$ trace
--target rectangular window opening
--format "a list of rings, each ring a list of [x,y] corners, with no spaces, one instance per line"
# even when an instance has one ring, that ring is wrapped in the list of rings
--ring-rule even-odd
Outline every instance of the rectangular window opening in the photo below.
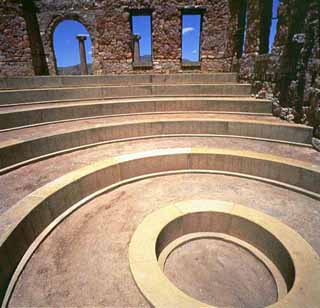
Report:
[[[151,11],[147,10],[138,10],[131,12],[131,20],[132,42],[133,62],[134,66],[139,67],[145,67],[152,66],[152,16]]]
[[[201,57],[201,41],[202,19],[202,12],[198,11],[183,11],[182,14],[182,66],[199,66]]]
[[[247,34],[248,16],[248,5],[247,0],[242,0],[241,3],[238,18],[238,31],[237,52],[237,57],[240,59],[245,51],[245,47]]]
[[[274,46],[277,30],[278,20],[278,12],[280,1],[281,0],[274,0],[273,2],[272,15],[271,26],[269,40],[269,53],[271,53],[272,49]]]
[[[281,0],[264,0],[262,3],[261,19],[260,24],[260,45],[259,54],[267,54],[271,52],[274,45],[276,35],[277,31],[278,17],[278,10]]]

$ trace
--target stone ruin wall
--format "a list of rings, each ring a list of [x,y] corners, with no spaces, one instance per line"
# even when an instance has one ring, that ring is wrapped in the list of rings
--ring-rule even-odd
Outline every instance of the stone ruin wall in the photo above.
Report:
[[[320,2],[317,1],[283,0],[280,4],[278,12],[278,27],[274,45],[271,52],[267,54],[260,54],[256,52],[244,54],[240,61],[240,77],[242,81],[252,83],[254,91],[258,96],[262,97],[266,96],[274,101],[273,108],[274,115],[278,116],[286,120],[307,124],[316,128],[315,134],[319,139],[320,135],[319,127],[320,123]]]
[[[19,76],[32,75],[34,74],[32,60],[31,52],[27,30],[25,21],[21,14],[22,14],[17,5],[11,5],[5,8],[0,7],[0,76]]]
[[[42,43],[48,68],[51,75],[55,75],[57,71],[53,47],[53,33],[59,22],[68,19],[80,21],[87,29],[91,37],[93,49],[93,70],[96,75],[115,73],[145,73],[147,70],[137,70],[133,68],[132,42],[131,37],[130,10],[135,9],[152,9],[152,31],[153,67],[146,72],[155,73],[186,72],[181,67],[181,9],[187,7],[204,9],[201,37],[201,71],[208,72],[222,72],[231,70],[233,44],[229,25],[230,21],[229,5],[227,0],[173,1],[128,0],[114,1],[98,0],[94,1],[82,0],[73,1],[59,0],[39,0],[35,2],[37,9],[37,16]],[[30,53],[25,55],[27,60],[29,56],[29,63],[22,67],[18,66],[17,59],[20,54],[15,46],[2,51],[1,56],[17,68],[14,70],[9,70],[1,64],[2,69],[1,74],[9,76],[18,75],[32,75],[32,69],[30,69]],[[0,24],[10,29],[0,40],[10,42],[16,33],[14,26],[5,24],[6,19],[11,20],[13,16],[6,11],[6,5],[0,3],[3,14],[1,15]],[[23,16],[17,0],[11,0],[17,8],[16,14]],[[23,17],[17,17],[20,21],[19,27],[23,30]],[[23,37],[17,34],[18,38]]]
[[[54,52],[53,39],[54,30],[59,23],[64,20],[75,20],[81,22],[86,28],[90,35],[94,52],[96,49],[96,42],[95,38],[97,37],[96,28],[96,1],[80,0],[75,1],[69,0],[38,0],[36,3],[38,9],[37,18],[38,16],[40,34],[50,75],[56,75],[57,73],[56,61]],[[97,59],[95,54],[92,55],[96,64]]]
[[[168,1],[154,0],[34,0],[37,11],[34,15],[39,28],[39,39],[41,46],[37,46],[37,38],[30,39],[25,20],[30,23],[30,18],[26,19],[19,0],[0,1],[0,75],[7,76],[42,74],[56,75],[56,63],[53,48],[53,32],[58,23],[66,19],[79,20],[89,31],[93,45],[93,74],[128,73],[174,73],[191,71],[181,68],[181,8],[186,7],[198,7],[206,9],[203,16],[201,43],[201,72],[238,72],[241,82],[251,82],[255,92],[262,96],[267,95],[274,100],[274,113],[282,118],[319,127],[320,56],[319,13],[319,0],[282,0],[278,13],[279,18],[276,39],[271,53],[262,52],[261,38],[266,30],[265,24],[269,17],[264,15],[265,7],[272,0],[248,0],[247,31],[244,44],[244,50],[240,52],[244,36],[239,11],[245,0],[197,0],[193,1],[179,0]],[[132,61],[130,18],[130,9],[148,9],[152,9],[153,68],[148,70],[137,70],[133,68]],[[35,70],[35,66],[44,64],[47,68]],[[296,33],[303,36],[295,42]],[[43,57],[43,63],[36,63],[37,59]],[[192,72],[200,72],[197,68]]]
[[[139,1],[104,1],[103,7],[107,8],[101,15],[97,16],[97,33],[99,40],[97,43],[97,61],[95,67],[98,72],[102,74],[109,72],[133,72],[132,65],[132,61],[130,19],[129,9],[149,8],[153,10],[152,15],[152,22],[153,68],[148,72],[161,73],[173,73],[187,71],[181,68],[181,8],[189,5],[191,1]],[[197,7],[206,9],[203,16],[201,43],[201,70],[206,72],[213,71],[225,71],[230,69],[232,58],[230,48],[226,48],[226,37],[228,33],[229,10],[227,1],[196,1]],[[120,32],[125,38],[118,38]]]

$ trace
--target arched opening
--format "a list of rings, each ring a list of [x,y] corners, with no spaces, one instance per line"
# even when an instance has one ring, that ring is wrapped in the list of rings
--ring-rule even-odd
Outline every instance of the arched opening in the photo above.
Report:
[[[56,68],[57,75],[69,75],[92,74],[92,41],[89,32],[83,24],[77,20],[65,19],[57,24],[53,33],[53,46]],[[87,70],[83,69],[86,64]]]

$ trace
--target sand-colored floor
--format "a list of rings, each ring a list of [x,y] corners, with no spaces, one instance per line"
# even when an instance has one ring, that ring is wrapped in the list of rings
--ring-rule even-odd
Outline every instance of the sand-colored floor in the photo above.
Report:
[[[320,253],[320,209],[319,202],[308,197],[288,190],[257,181],[221,175],[197,174],[180,174],[146,179],[120,187],[97,198],[84,206],[70,216],[49,235],[29,261],[17,284],[10,302],[10,307],[32,306],[65,307],[103,306],[112,307],[137,307],[148,305],[136,287],[130,272],[128,258],[128,246],[131,237],[140,222],[150,213],[173,202],[191,199],[216,199],[236,202],[261,211],[277,218],[298,232]],[[269,273],[259,261],[239,247],[221,244],[217,241],[205,242],[200,241],[182,248],[169,257],[166,272],[169,278],[186,292],[195,297],[211,304],[230,305],[237,303],[236,307],[263,307],[276,299],[275,285]],[[235,281],[239,281],[240,287],[234,288]]]

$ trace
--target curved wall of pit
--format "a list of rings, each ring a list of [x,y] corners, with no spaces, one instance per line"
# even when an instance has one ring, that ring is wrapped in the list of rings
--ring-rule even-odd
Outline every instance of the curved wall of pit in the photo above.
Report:
[[[282,159],[278,157],[250,152],[199,148],[182,148],[171,150],[159,150],[121,156],[113,159],[104,160],[70,173],[40,188],[23,199],[0,217],[0,262],[2,266],[0,274],[0,300],[2,301],[13,274],[22,258],[30,246],[45,228],[61,215],[69,211],[76,203],[101,190],[142,177],[171,172],[220,172],[245,177],[258,179],[299,191],[320,200],[320,169],[310,164]]]

